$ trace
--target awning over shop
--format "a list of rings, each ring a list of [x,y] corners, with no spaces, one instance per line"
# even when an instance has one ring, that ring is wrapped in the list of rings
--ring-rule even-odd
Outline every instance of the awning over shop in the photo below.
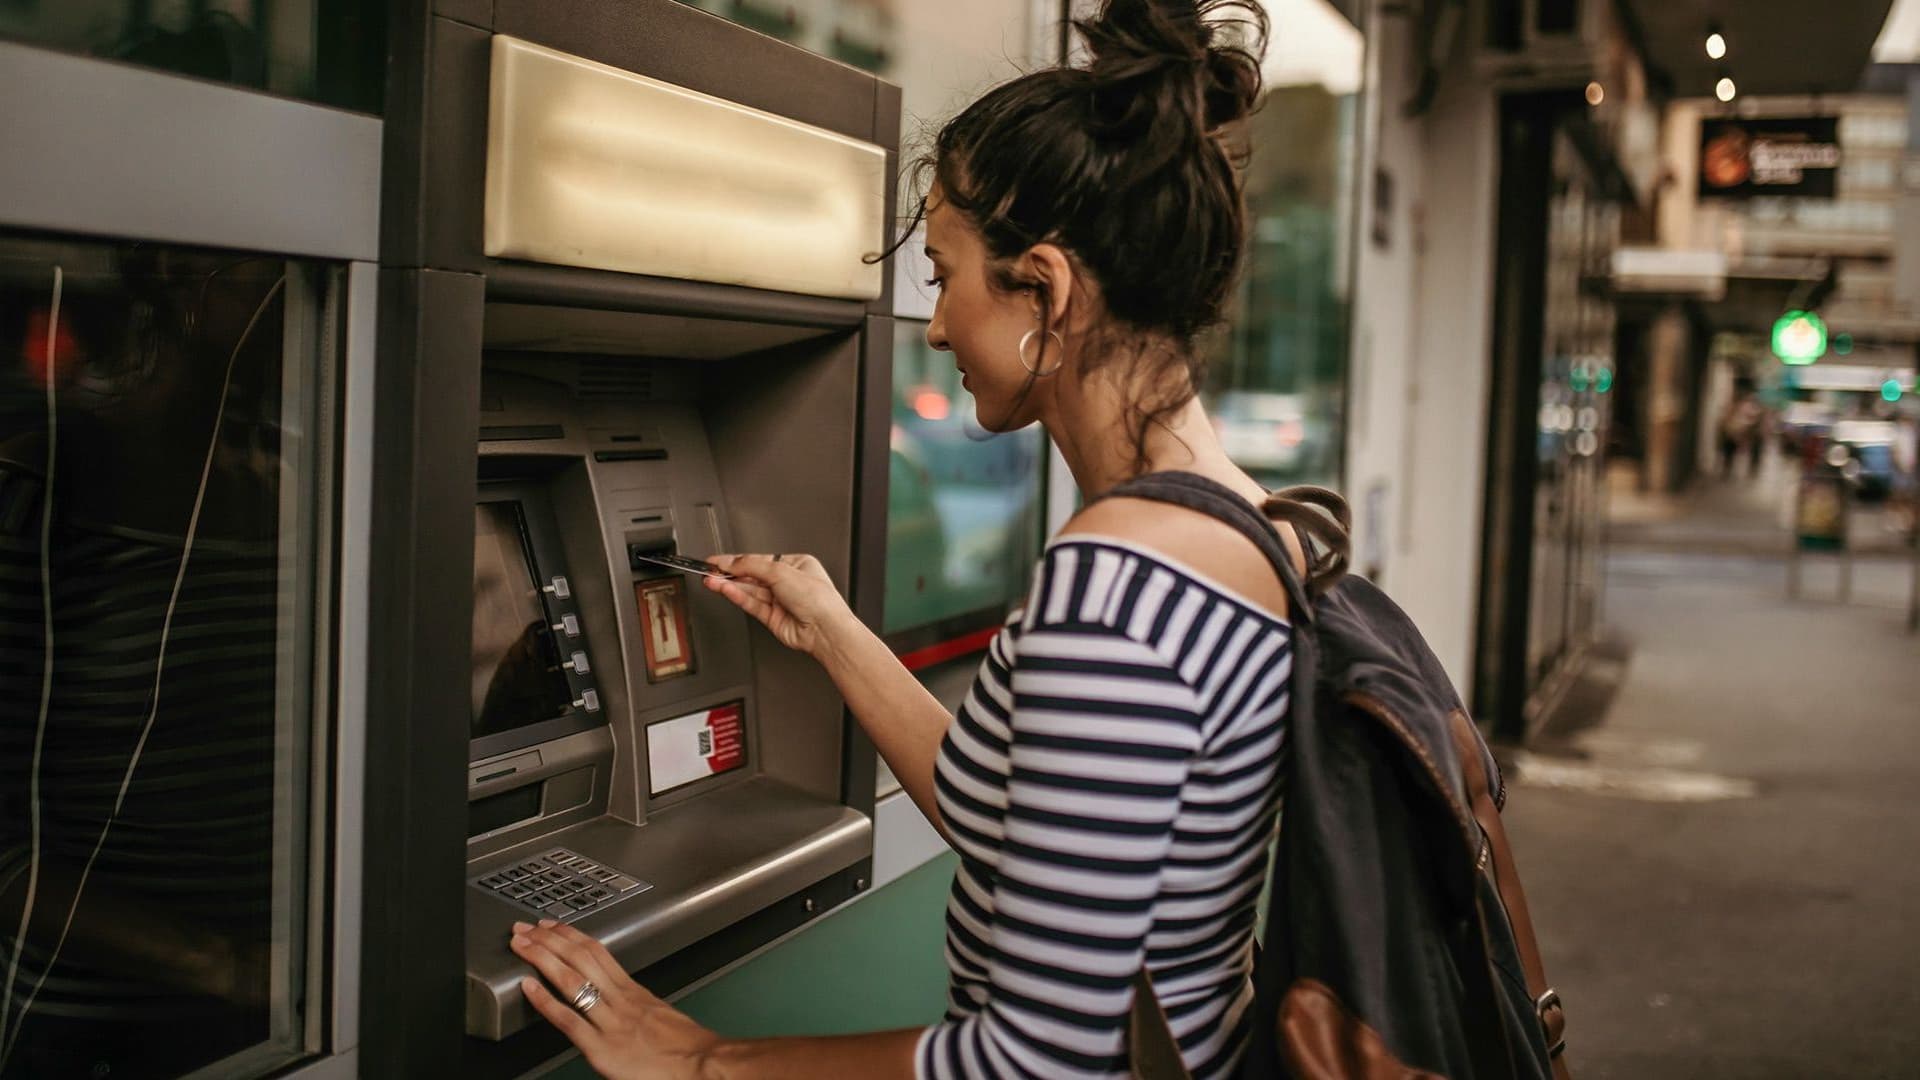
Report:
[[[1838,93],[1855,89],[1869,63],[1872,47],[1887,17],[1892,0],[1850,0],[1840,3],[1812,4],[1800,0],[1622,0],[1638,27],[1646,63],[1668,81],[1675,97],[1712,97],[1716,82],[1730,71],[1743,95]],[[1710,22],[1718,28],[1728,44],[1727,55],[1718,61],[1708,56],[1704,46]]]
[[[1718,251],[1625,247],[1615,251],[1606,281],[1598,284],[1622,307],[1657,307],[1680,302],[1695,304],[1711,329],[1745,333],[1763,334],[1784,310],[1816,308],[1835,285],[1834,264],[1827,258],[1792,256],[1747,256],[1731,258]]]

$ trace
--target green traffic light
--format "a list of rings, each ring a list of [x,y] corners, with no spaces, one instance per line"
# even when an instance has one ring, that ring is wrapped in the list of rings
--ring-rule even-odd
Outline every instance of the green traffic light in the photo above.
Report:
[[[1613,370],[1609,367],[1601,367],[1595,383],[1595,390],[1601,394],[1606,394],[1612,389],[1615,378]]]
[[[1902,387],[1897,379],[1887,379],[1881,387],[1881,396],[1886,402],[1897,403],[1903,395]]]
[[[1842,356],[1849,355],[1853,350],[1853,340],[1851,334],[1843,332],[1832,337],[1832,345],[1835,353]]]
[[[1785,313],[1774,323],[1772,334],[1772,348],[1776,356],[1788,365],[1810,365],[1826,353],[1828,342],[1827,328],[1816,313],[1793,310]]]

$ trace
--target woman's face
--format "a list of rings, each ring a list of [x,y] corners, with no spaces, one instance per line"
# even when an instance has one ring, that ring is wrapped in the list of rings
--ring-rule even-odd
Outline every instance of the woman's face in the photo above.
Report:
[[[1020,358],[1022,336],[1040,327],[1039,305],[1034,292],[999,290],[990,282],[987,251],[981,238],[960,213],[947,205],[937,184],[927,196],[926,251],[935,268],[936,308],[926,336],[931,348],[952,353],[965,389],[975,398],[977,419],[983,428],[996,432],[1016,430],[1040,418],[1040,407],[1052,391],[1049,378],[1033,379]],[[1027,362],[1042,370],[1053,370],[1061,361],[1058,345],[1049,338],[1044,356],[1040,356],[1042,334],[1027,345]]]

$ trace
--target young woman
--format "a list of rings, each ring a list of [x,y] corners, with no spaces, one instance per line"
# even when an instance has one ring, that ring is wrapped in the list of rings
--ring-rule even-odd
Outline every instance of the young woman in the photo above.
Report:
[[[849,609],[814,559],[790,555],[717,557],[736,579],[707,581],[778,637],[822,663],[908,794],[962,856],[948,911],[949,1014],[932,1028],[840,1037],[728,1041],[708,1032],[636,984],[598,943],[566,925],[517,926],[511,947],[545,977],[525,981],[526,996],[609,1077],[1127,1076],[1131,983],[1145,966],[1195,1078],[1227,1077],[1246,1048],[1255,911],[1276,816],[1291,644],[1284,591],[1261,551],[1228,526],[1184,509],[1101,495],[1145,471],[1201,473],[1260,503],[1266,492],[1226,457],[1196,395],[1203,375],[1194,336],[1220,319],[1244,250],[1245,212],[1225,131],[1256,104],[1266,23],[1257,3],[1112,0],[1080,28],[1093,52],[1088,67],[1041,70],[993,90],[944,127],[932,155],[924,224],[940,296],[927,340],[953,356],[984,425],[1002,432],[1041,422],[1061,449],[1088,504],[1045,549],[1027,602],[998,634],[957,717],[935,701]]]

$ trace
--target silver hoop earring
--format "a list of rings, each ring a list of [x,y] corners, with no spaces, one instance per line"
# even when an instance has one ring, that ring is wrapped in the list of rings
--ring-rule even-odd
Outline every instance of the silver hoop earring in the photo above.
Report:
[[[1045,371],[1038,370],[1027,358],[1028,344],[1041,332],[1037,329],[1028,331],[1022,338],[1018,347],[1018,354],[1023,367],[1036,377],[1048,376],[1057,372],[1064,361],[1065,341],[1058,332],[1049,330],[1045,333],[1057,344],[1062,357],[1052,368]],[[1042,349],[1036,360],[1042,359],[1044,355],[1044,341]]]

